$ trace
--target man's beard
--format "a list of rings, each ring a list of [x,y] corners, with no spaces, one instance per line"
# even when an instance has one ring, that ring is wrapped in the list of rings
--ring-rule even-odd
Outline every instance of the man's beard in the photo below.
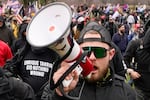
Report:
[[[126,32],[123,30],[121,30],[120,33],[124,34]]]
[[[113,22],[109,22],[109,24],[113,24]]]

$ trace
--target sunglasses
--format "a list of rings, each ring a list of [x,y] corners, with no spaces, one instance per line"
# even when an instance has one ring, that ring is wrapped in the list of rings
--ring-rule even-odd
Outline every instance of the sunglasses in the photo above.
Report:
[[[107,51],[111,50],[110,49],[106,49],[102,47],[84,47],[82,48],[84,51],[88,51],[89,52],[87,56],[90,57],[91,53],[93,52],[96,58],[102,58],[106,57],[107,53]]]

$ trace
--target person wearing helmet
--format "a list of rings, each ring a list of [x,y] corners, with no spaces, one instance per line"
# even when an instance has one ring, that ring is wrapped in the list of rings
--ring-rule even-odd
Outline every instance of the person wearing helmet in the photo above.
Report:
[[[78,72],[73,70],[65,79],[68,80],[72,79],[72,80],[68,87],[63,87],[65,86],[61,85],[54,89],[55,92],[50,94],[48,98],[50,99],[44,99],[47,100],[71,100],[75,99],[82,100],[113,100],[135,100],[136,98],[135,91],[127,84],[125,82],[123,77],[115,73],[114,67],[115,65],[113,62],[114,57],[116,50],[116,49],[112,43],[111,44],[111,39],[110,35],[107,31],[103,26],[101,26],[95,22],[89,22],[85,27],[81,33],[80,38],[79,36],[78,42],[83,50],[88,52],[87,56],[91,62],[95,70],[91,71],[91,76],[89,77],[83,77],[80,75],[78,75]],[[70,67],[68,63],[64,61],[63,61],[59,69],[54,73],[53,78],[55,84],[63,74]]]

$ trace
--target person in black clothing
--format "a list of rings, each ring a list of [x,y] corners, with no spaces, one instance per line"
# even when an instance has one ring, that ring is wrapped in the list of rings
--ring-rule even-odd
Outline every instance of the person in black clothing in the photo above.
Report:
[[[150,76],[150,66],[149,62],[145,63],[146,62],[139,62],[139,60],[145,59],[143,58],[139,58],[139,56],[137,56],[137,49],[140,48],[145,50],[145,54],[147,52],[146,56],[147,55],[150,55],[150,41],[149,43],[150,39],[150,28],[145,34],[144,32],[145,36],[139,39],[133,40],[130,41],[128,45],[124,56],[124,60],[128,68],[127,70],[127,74],[128,72],[130,76],[133,81],[135,88],[135,89],[137,93],[137,97],[138,99],[136,100],[150,100],[150,84],[149,86],[150,82],[149,78]],[[132,62],[133,60],[134,58],[134,62]]]
[[[86,99],[93,100],[112,100],[112,98],[115,100],[136,100],[136,96],[134,90],[127,84],[125,82],[123,77],[119,75],[115,74],[114,68],[115,64],[112,61],[113,58],[115,54],[115,50],[113,46],[111,45],[111,41],[110,34],[106,32],[105,28],[97,24],[90,24],[90,23],[86,26],[85,31],[81,32],[78,42],[79,43],[81,48],[85,51],[89,51],[89,54],[87,55],[89,58],[94,67],[94,71],[91,71],[91,76],[85,78],[79,75],[78,75],[76,71],[73,71],[65,78],[66,80],[73,79],[68,87],[64,87],[61,85],[52,91],[48,91],[51,93],[48,96],[46,93],[46,89],[43,93],[43,100],[71,100],[75,99],[82,100],[88,100]],[[68,63],[64,61],[63,61],[60,68],[54,73],[53,78],[55,84],[58,80],[66,70],[70,67]],[[100,28],[102,30],[96,30]],[[48,97],[44,98],[44,95]]]
[[[0,40],[2,40],[6,43],[11,47],[13,43],[13,42],[15,39],[13,35],[13,34],[12,30],[7,27],[5,23],[5,18],[2,16],[0,16]]]
[[[20,75],[19,76],[22,80],[30,85],[33,89],[35,93],[36,97],[37,100],[40,100],[40,97],[43,89],[42,87],[48,82],[50,73],[54,62],[56,61],[59,56],[52,50],[46,47],[40,48],[30,46],[27,42],[26,42],[25,46],[18,50],[18,52],[15,54],[17,55],[19,51],[20,53],[22,51],[24,52],[17,56],[17,63],[15,63],[15,66],[10,66],[11,68],[7,67],[10,65],[5,66],[6,69],[8,69],[13,72],[14,75],[16,76]],[[14,63],[13,61],[12,59],[12,63]],[[16,57],[15,55],[14,57]],[[9,64],[11,65],[11,63]],[[11,70],[12,69],[14,70]]]
[[[31,86],[24,82],[23,81],[11,76],[11,73],[6,70],[5,70],[1,68],[0,69],[0,100],[35,100],[35,97],[33,89],[32,90]]]
[[[26,39],[26,29],[28,25],[28,23],[25,23],[21,24],[21,26],[19,32],[20,35],[18,39],[14,41],[12,46],[11,47],[13,54],[15,54],[18,50],[24,46],[27,40]]]
[[[112,37],[117,31],[117,24],[116,24],[114,19],[113,19],[111,15],[109,18],[109,20],[110,21],[106,22],[105,27],[110,33],[111,37],[112,39]]]

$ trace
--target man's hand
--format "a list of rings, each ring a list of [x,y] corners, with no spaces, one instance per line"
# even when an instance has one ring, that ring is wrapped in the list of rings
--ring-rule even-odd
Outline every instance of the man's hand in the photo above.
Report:
[[[129,74],[132,79],[136,79],[142,76],[137,72],[132,69],[128,68],[127,70],[127,74],[128,72]]]
[[[64,87],[63,89],[66,94],[68,93],[75,88],[79,79],[79,76],[76,70],[74,70],[67,76],[66,76],[65,80],[72,80],[69,86],[68,87]],[[70,66],[68,63],[64,62],[62,62],[61,65],[61,67],[55,72],[53,78],[55,84],[59,79],[67,70]],[[56,93],[61,96],[62,96],[62,94],[58,86],[56,89]]]
[[[134,71],[130,73],[131,78],[133,79],[137,79],[141,77],[141,76],[138,72]]]

